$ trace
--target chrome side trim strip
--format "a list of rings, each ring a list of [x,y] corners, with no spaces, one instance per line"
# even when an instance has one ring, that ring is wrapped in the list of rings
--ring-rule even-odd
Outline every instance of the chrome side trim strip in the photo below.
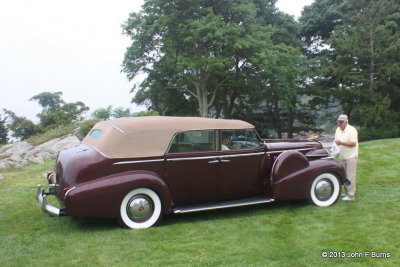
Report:
[[[305,148],[301,149],[291,149],[279,151],[274,151],[266,152],[266,154],[270,154],[281,153],[288,151],[294,151],[292,150],[297,151],[304,151],[309,150],[313,150],[316,148]]]
[[[216,159],[220,157],[217,155],[213,156],[203,156],[195,157],[179,158],[170,158],[166,160],[168,161],[186,161],[191,160],[208,159]]]
[[[234,154],[228,155],[223,155],[205,156],[189,157],[169,158],[165,160],[167,161],[183,161],[196,160],[200,160],[205,159],[203,160],[212,159],[222,159],[227,158],[244,157],[261,155],[272,154],[277,154],[282,153],[288,151],[292,151],[290,150],[284,150],[282,151],[261,152],[249,153]],[[113,165],[131,164],[140,163],[156,162],[160,162],[164,161],[164,159],[153,159],[149,160],[141,160],[125,161],[121,161],[113,163]],[[304,149],[292,149],[295,150],[300,151],[311,150],[315,148],[306,148]]]
[[[237,207],[253,205],[262,204],[271,202],[275,201],[275,199],[263,197],[264,198],[255,198],[247,199],[236,201],[231,201],[219,203],[216,203],[208,205],[197,205],[189,206],[177,207],[173,209],[173,213],[178,214],[188,213],[202,211],[214,210],[219,209]]]
[[[206,156],[193,157],[181,158],[172,158],[166,160],[168,161],[182,161],[189,160],[208,159],[218,159],[229,158],[242,157],[251,156],[262,155],[266,153],[264,152],[258,152],[254,153],[246,153],[240,154],[224,155]]]
[[[152,160],[142,160],[126,161],[122,161],[113,163],[113,165],[117,165],[130,164],[140,163],[157,162],[161,162],[165,160],[163,159],[154,159]]]
[[[327,156],[329,157],[319,158],[322,160],[333,160],[336,158],[332,156]]]
[[[255,153],[248,153],[240,154],[226,155],[222,155],[218,157],[220,158],[229,158],[240,157],[251,156],[262,155],[266,153],[264,152],[257,152]]]

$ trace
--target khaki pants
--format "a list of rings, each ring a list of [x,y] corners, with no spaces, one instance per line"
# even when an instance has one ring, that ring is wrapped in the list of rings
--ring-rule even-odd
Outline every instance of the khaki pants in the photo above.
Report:
[[[346,192],[346,195],[353,198],[355,196],[356,184],[356,175],[357,157],[353,158],[352,158],[345,160],[341,160],[340,163],[344,166],[347,178],[347,179],[352,183],[348,186],[345,185]]]

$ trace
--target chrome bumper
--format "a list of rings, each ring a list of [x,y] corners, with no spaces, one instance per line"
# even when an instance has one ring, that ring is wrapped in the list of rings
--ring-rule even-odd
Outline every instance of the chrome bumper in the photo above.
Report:
[[[46,193],[44,188],[39,184],[37,190],[36,197],[40,204],[43,211],[47,213],[52,216],[63,216],[67,215],[64,210],[56,207],[48,203],[45,196],[55,194],[51,192],[48,192]]]

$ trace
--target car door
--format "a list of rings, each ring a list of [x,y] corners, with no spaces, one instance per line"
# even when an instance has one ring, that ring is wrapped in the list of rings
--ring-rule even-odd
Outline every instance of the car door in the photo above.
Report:
[[[223,130],[219,131],[220,143],[218,147],[220,151],[219,158],[220,162],[219,171],[218,198],[220,201],[260,195],[264,192],[264,183],[266,175],[265,165],[263,162],[265,159],[265,148],[254,129],[245,129],[243,130]]]
[[[175,135],[166,154],[165,169],[165,180],[170,190],[171,196],[175,205],[182,205],[212,201],[215,201],[217,196],[218,172],[219,163],[218,158],[218,151],[216,151],[215,130],[202,130],[200,131],[187,131],[179,133]]]

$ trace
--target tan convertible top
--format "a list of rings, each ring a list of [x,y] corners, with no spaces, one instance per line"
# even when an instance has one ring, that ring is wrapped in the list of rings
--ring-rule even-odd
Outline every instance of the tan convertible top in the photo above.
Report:
[[[136,117],[122,118],[100,122],[95,125],[90,133],[83,139],[82,143],[90,145],[94,147],[105,156],[109,158],[155,157],[164,155],[166,152],[173,136],[179,132],[193,130],[233,129],[250,129],[255,127],[245,121],[235,120],[215,119],[195,117],[176,117],[154,116]]]

